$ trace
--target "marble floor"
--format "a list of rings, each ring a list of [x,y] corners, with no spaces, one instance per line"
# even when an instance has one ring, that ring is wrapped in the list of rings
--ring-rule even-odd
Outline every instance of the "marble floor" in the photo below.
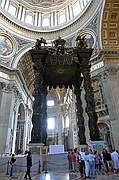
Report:
[[[78,173],[74,174],[64,173],[59,172],[61,173],[55,172],[51,172],[47,173],[42,173],[38,176],[32,178],[32,179],[39,180],[77,180],[81,179],[80,176],[80,174]],[[113,173],[109,173],[104,175],[99,175],[94,179],[99,180],[119,180],[119,174],[113,174],[115,173],[111,174]],[[86,178],[87,180],[90,178]]]
[[[47,172],[49,173],[42,172],[41,174],[37,174],[31,173],[32,180],[78,180],[82,179],[80,178],[80,174],[79,173],[71,174],[64,172]],[[107,173],[109,174],[99,175],[94,179],[97,180],[119,180],[119,173],[117,174],[111,173]],[[13,177],[11,179],[16,180],[25,180],[24,177],[24,173],[19,173],[21,174],[14,173]],[[10,179],[10,178],[8,174],[8,176],[3,173],[0,173],[0,180],[6,180]],[[86,178],[86,180],[90,179],[88,178]]]

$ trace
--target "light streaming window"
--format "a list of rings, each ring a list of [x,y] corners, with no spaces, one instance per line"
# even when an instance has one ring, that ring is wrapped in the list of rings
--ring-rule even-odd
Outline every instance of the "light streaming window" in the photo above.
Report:
[[[47,102],[47,106],[54,106],[54,100],[48,100]]]
[[[66,19],[65,14],[63,14],[59,16],[59,23],[62,23],[66,21]]]
[[[48,118],[47,123],[47,127],[50,131],[51,130],[55,128],[55,119],[53,118]]]
[[[16,7],[15,7],[12,5],[10,5],[8,11],[8,12],[14,16],[15,16],[16,12]]]
[[[86,0],[82,0],[84,1],[84,5],[86,6],[87,2]]]
[[[42,26],[50,26],[50,22],[49,18],[43,18],[42,21]]]
[[[66,120],[66,128],[70,127],[69,126],[69,117],[67,115]]]
[[[26,23],[32,24],[33,21],[31,20],[33,20],[31,15],[26,15],[25,20]]]
[[[79,3],[80,2],[78,2],[74,4],[73,7],[73,12],[74,16],[78,15],[80,13],[81,9]]]

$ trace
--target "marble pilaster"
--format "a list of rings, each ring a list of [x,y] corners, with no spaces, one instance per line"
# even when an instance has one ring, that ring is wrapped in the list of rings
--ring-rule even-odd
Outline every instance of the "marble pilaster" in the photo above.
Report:
[[[118,96],[119,82],[118,78],[119,72],[119,68],[117,64],[118,63],[109,63],[111,64],[106,63],[106,71],[103,72],[101,76],[102,82],[104,93],[104,97],[105,97],[108,108],[110,119],[109,117],[109,122],[111,127],[110,132],[112,144],[113,148],[119,149],[119,143],[118,138],[119,140],[119,135],[118,131],[119,131],[118,127],[119,117],[119,105]]]

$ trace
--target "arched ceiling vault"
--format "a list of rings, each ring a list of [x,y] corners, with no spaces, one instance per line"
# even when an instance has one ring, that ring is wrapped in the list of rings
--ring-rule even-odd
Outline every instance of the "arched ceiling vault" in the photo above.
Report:
[[[102,43],[103,49],[119,49],[119,0],[106,0],[104,10],[102,22]]]

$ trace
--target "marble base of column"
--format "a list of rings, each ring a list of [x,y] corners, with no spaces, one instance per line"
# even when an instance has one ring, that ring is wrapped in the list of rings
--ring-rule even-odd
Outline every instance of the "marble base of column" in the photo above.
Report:
[[[103,148],[105,148],[106,144],[107,143],[103,140],[91,141],[91,139],[88,143],[88,149],[92,149],[94,151],[102,152]]]
[[[82,145],[79,145],[78,148],[79,151],[87,150],[88,149],[88,145],[86,144]]]
[[[44,146],[44,144],[42,143],[29,143],[28,146],[29,146],[29,150],[30,150],[32,154],[37,155],[47,154],[48,152],[48,146]]]

